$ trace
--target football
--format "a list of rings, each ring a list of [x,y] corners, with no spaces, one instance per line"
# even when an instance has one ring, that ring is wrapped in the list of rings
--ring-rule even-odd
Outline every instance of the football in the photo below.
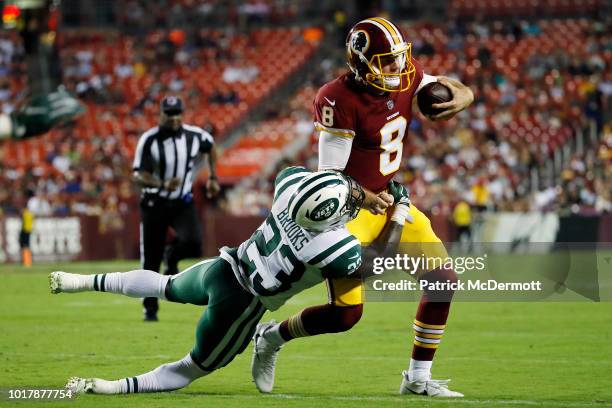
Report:
[[[421,113],[427,116],[432,116],[444,111],[441,109],[432,107],[432,105],[445,102],[452,100],[452,93],[448,87],[438,82],[433,82],[424,86],[417,94],[417,102]]]

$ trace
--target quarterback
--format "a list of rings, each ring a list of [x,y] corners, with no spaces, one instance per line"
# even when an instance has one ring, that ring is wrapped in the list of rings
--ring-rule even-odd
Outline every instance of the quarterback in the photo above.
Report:
[[[311,172],[302,167],[291,167],[279,172],[275,182],[275,196],[270,214],[250,238],[237,248],[222,248],[219,256],[199,263],[174,276],[166,276],[145,270],[88,275],[53,272],[49,278],[52,293],[94,291],[122,294],[137,298],[149,296],[176,302],[208,306],[197,324],[195,345],[190,353],[180,360],[162,365],[147,373],[111,381],[95,378],[71,378],[66,387],[76,393],[115,394],[168,391],[183,388],[195,380],[225,366],[247,347],[256,329],[257,324],[266,310],[276,310],[294,295],[329,278],[352,278],[359,281],[358,270],[362,263],[362,249],[359,242],[346,228],[346,222],[355,218],[363,202],[364,194],[362,188],[349,177],[334,171]],[[389,186],[395,203],[392,219],[377,243],[376,251],[396,250],[409,207],[407,189],[393,181]],[[363,262],[367,262],[376,252],[364,250]]]
[[[350,71],[321,87],[314,100],[315,127],[319,132],[319,169],[340,171],[356,180],[364,189],[366,195],[364,205],[356,218],[347,224],[347,229],[365,246],[376,239],[390,220],[385,210],[392,201],[386,191],[389,182],[400,168],[403,150],[417,94],[424,85],[437,81],[448,87],[454,97],[451,101],[433,106],[444,110],[430,119],[437,120],[450,118],[471,104],[474,96],[468,87],[454,79],[427,75],[411,54],[411,46],[397,26],[384,18],[376,17],[361,21],[352,27],[346,39],[346,56]],[[341,278],[331,278],[327,281],[330,300],[328,304],[308,308],[283,322],[261,325],[257,331],[253,362],[253,376],[258,389],[263,392],[269,392],[273,389],[276,355],[283,343],[295,338],[349,330],[359,321],[363,308],[362,282]],[[439,345],[445,329],[452,293],[446,293],[440,297],[426,290],[422,295],[412,327],[414,334],[412,357],[403,375],[399,393],[446,397],[462,397],[460,393],[449,390],[446,381],[432,380],[430,374],[434,354]],[[400,239],[405,251],[413,252],[411,256],[448,257],[444,245],[432,229],[429,219],[412,204]],[[429,281],[456,281],[456,275],[452,269],[420,270],[416,278]]]

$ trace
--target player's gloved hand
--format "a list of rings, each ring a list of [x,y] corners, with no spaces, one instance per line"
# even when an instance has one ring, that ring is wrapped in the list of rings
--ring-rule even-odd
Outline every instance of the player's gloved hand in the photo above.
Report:
[[[395,205],[400,204],[410,205],[410,201],[409,192],[407,188],[403,185],[393,180],[388,183],[388,191],[393,197]]]
[[[391,220],[396,222],[402,225],[407,221],[411,223],[413,222],[413,218],[410,212],[410,200],[409,193],[406,187],[399,183],[395,181],[390,181],[388,187],[388,192],[393,196],[394,200],[394,210],[392,215]]]
[[[17,139],[22,139],[38,135],[45,133],[54,127],[69,122],[85,111],[84,107],[76,98],[70,95],[62,86],[55,91],[48,94],[40,94],[33,97],[27,104],[11,114],[12,130],[11,137]]]

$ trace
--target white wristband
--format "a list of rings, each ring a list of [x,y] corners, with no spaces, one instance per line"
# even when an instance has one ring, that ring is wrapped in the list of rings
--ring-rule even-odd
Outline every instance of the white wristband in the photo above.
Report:
[[[391,220],[403,226],[409,214],[409,206],[404,204],[397,204],[392,215]]]

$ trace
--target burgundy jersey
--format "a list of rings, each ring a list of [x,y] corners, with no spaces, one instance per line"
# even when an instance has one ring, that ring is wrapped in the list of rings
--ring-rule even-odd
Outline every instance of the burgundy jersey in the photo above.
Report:
[[[377,95],[367,91],[363,86],[355,82],[353,74],[347,73],[326,84],[320,88],[314,100],[315,128],[340,136],[354,138],[350,155],[344,173],[352,177],[364,187],[376,193],[383,191],[400,167],[407,129],[412,118],[412,103],[413,97],[423,77],[423,68],[413,59],[416,70],[411,86],[404,92],[393,92]]]

